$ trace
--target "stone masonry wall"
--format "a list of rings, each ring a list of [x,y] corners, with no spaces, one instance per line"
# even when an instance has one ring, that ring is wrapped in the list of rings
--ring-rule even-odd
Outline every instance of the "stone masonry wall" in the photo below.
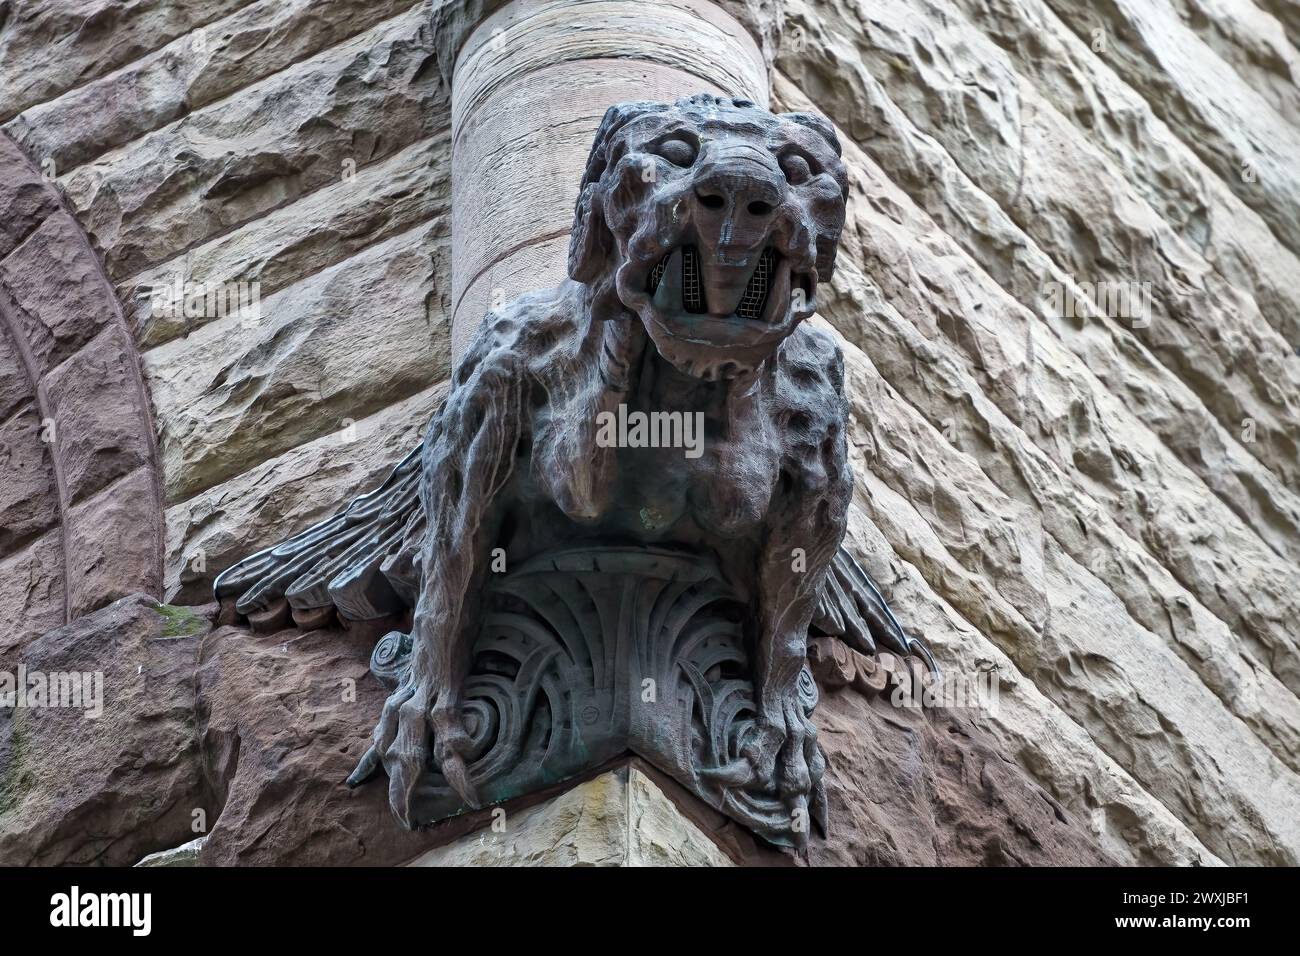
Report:
[[[850,543],[888,594],[904,626],[924,636],[948,671],[997,670],[1001,709],[981,726],[1116,861],[1153,864],[1300,863],[1300,163],[1300,6],[1285,0],[790,0],[772,84],[775,107],[821,110],[839,126],[852,179],[849,217],[835,279],[819,317],[843,336],[850,381],[857,484]],[[398,0],[48,1],[0,6],[0,128],[56,180],[67,208],[90,237],[135,336],[154,419],[166,525],[165,596],[174,603],[204,602],[213,576],[236,558],[286,537],[377,482],[417,440],[450,375],[450,101],[426,3]],[[180,282],[260,281],[261,320],[152,315],[148,289]],[[0,536],[0,568],[34,576],[48,536]],[[1129,309],[1061,308],[1099,287],[1134,291]],[[0,428],[32,427],[14,412]]]

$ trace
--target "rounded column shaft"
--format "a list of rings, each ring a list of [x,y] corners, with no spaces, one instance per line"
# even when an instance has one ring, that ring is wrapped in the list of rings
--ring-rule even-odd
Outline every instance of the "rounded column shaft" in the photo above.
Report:
[[[558,285],[565,276],[567,245],[579,183],[594,134],[608,106],[627,100],[671,100],[700,91],[745,98],[768,105],[768,67],[754,38],[737,19],[709,0],[512,0],[485,18],[472,32],[457,55],[452,85],[453,184],[452,217],[453,355],[457,361],[488,310],[527,291]]]

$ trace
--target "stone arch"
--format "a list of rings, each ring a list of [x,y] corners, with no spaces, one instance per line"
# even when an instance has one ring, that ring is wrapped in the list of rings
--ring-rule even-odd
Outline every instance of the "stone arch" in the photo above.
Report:
[[[0,488],[0,658],[44,632],[136,591],[160,595],[165,528],[154,424],[136,346],[115,293],[90,242],[54,186],[11,139],[0,132],[0,457],[5,473]]]

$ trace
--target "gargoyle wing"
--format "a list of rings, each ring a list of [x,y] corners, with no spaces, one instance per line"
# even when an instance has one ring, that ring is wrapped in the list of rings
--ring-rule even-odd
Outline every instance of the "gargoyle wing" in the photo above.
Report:
[[[914,655],[923,659],[931,671],[938,671],[929,649],[920,640],[909,636],[900,626],[876,584],[848,550],[841,546],[830,565],[811,627],[817,632],[840,639],[852,649],[873,658],[879,646],[902,655]]]
[[[422,446],[418,446],[404,457],[378,489],[354,499],[344,510],[277,545],[251,555],[217,576],[213,589],[218,600],[235,599],[236,612],[251,617],[268,613],[286,599],[297,621],[334,607],[344,619],[360,621],[400,614],[415,605],[417,599],[419,546],[424,530],[424,514],[419,497]]]

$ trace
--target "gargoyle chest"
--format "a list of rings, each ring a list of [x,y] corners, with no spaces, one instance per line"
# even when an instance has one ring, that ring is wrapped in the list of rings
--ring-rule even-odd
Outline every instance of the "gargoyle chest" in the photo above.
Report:
[[[770,442],[737,441],[731,436],[750,434],[764,426],[756,408],[731,408],[732,417],[723,418],[719,406],[665,408],[652,403],[621,403],[597,416],[591,440],[593,456],[609,456],[608,493],[604,495],[577,495],[578,489],[555,489],[555,503],[600,501],[598,514],[586,509],[568,515],[581,525],[595,525],[623,536],[646,541],[684,541],[704,535],[731,538],[751,536],[761,528],[772,489],[779,474],[779,461]],[[590,472],[576,467],[571,473],[573,480],[586,481]]]
[[[771,488],[776,478],[776,468],[766,457],[746,454],[730,443],[716,437],[693,457],[687,448],[628,448],[619,450],[620,500],[631,526],[627,529],[651,540],[665,536],[672,537],[685,526],[724,538],[748,537],[762,527]],[[761,492],[757,496],[736,492],[739,487]]]

